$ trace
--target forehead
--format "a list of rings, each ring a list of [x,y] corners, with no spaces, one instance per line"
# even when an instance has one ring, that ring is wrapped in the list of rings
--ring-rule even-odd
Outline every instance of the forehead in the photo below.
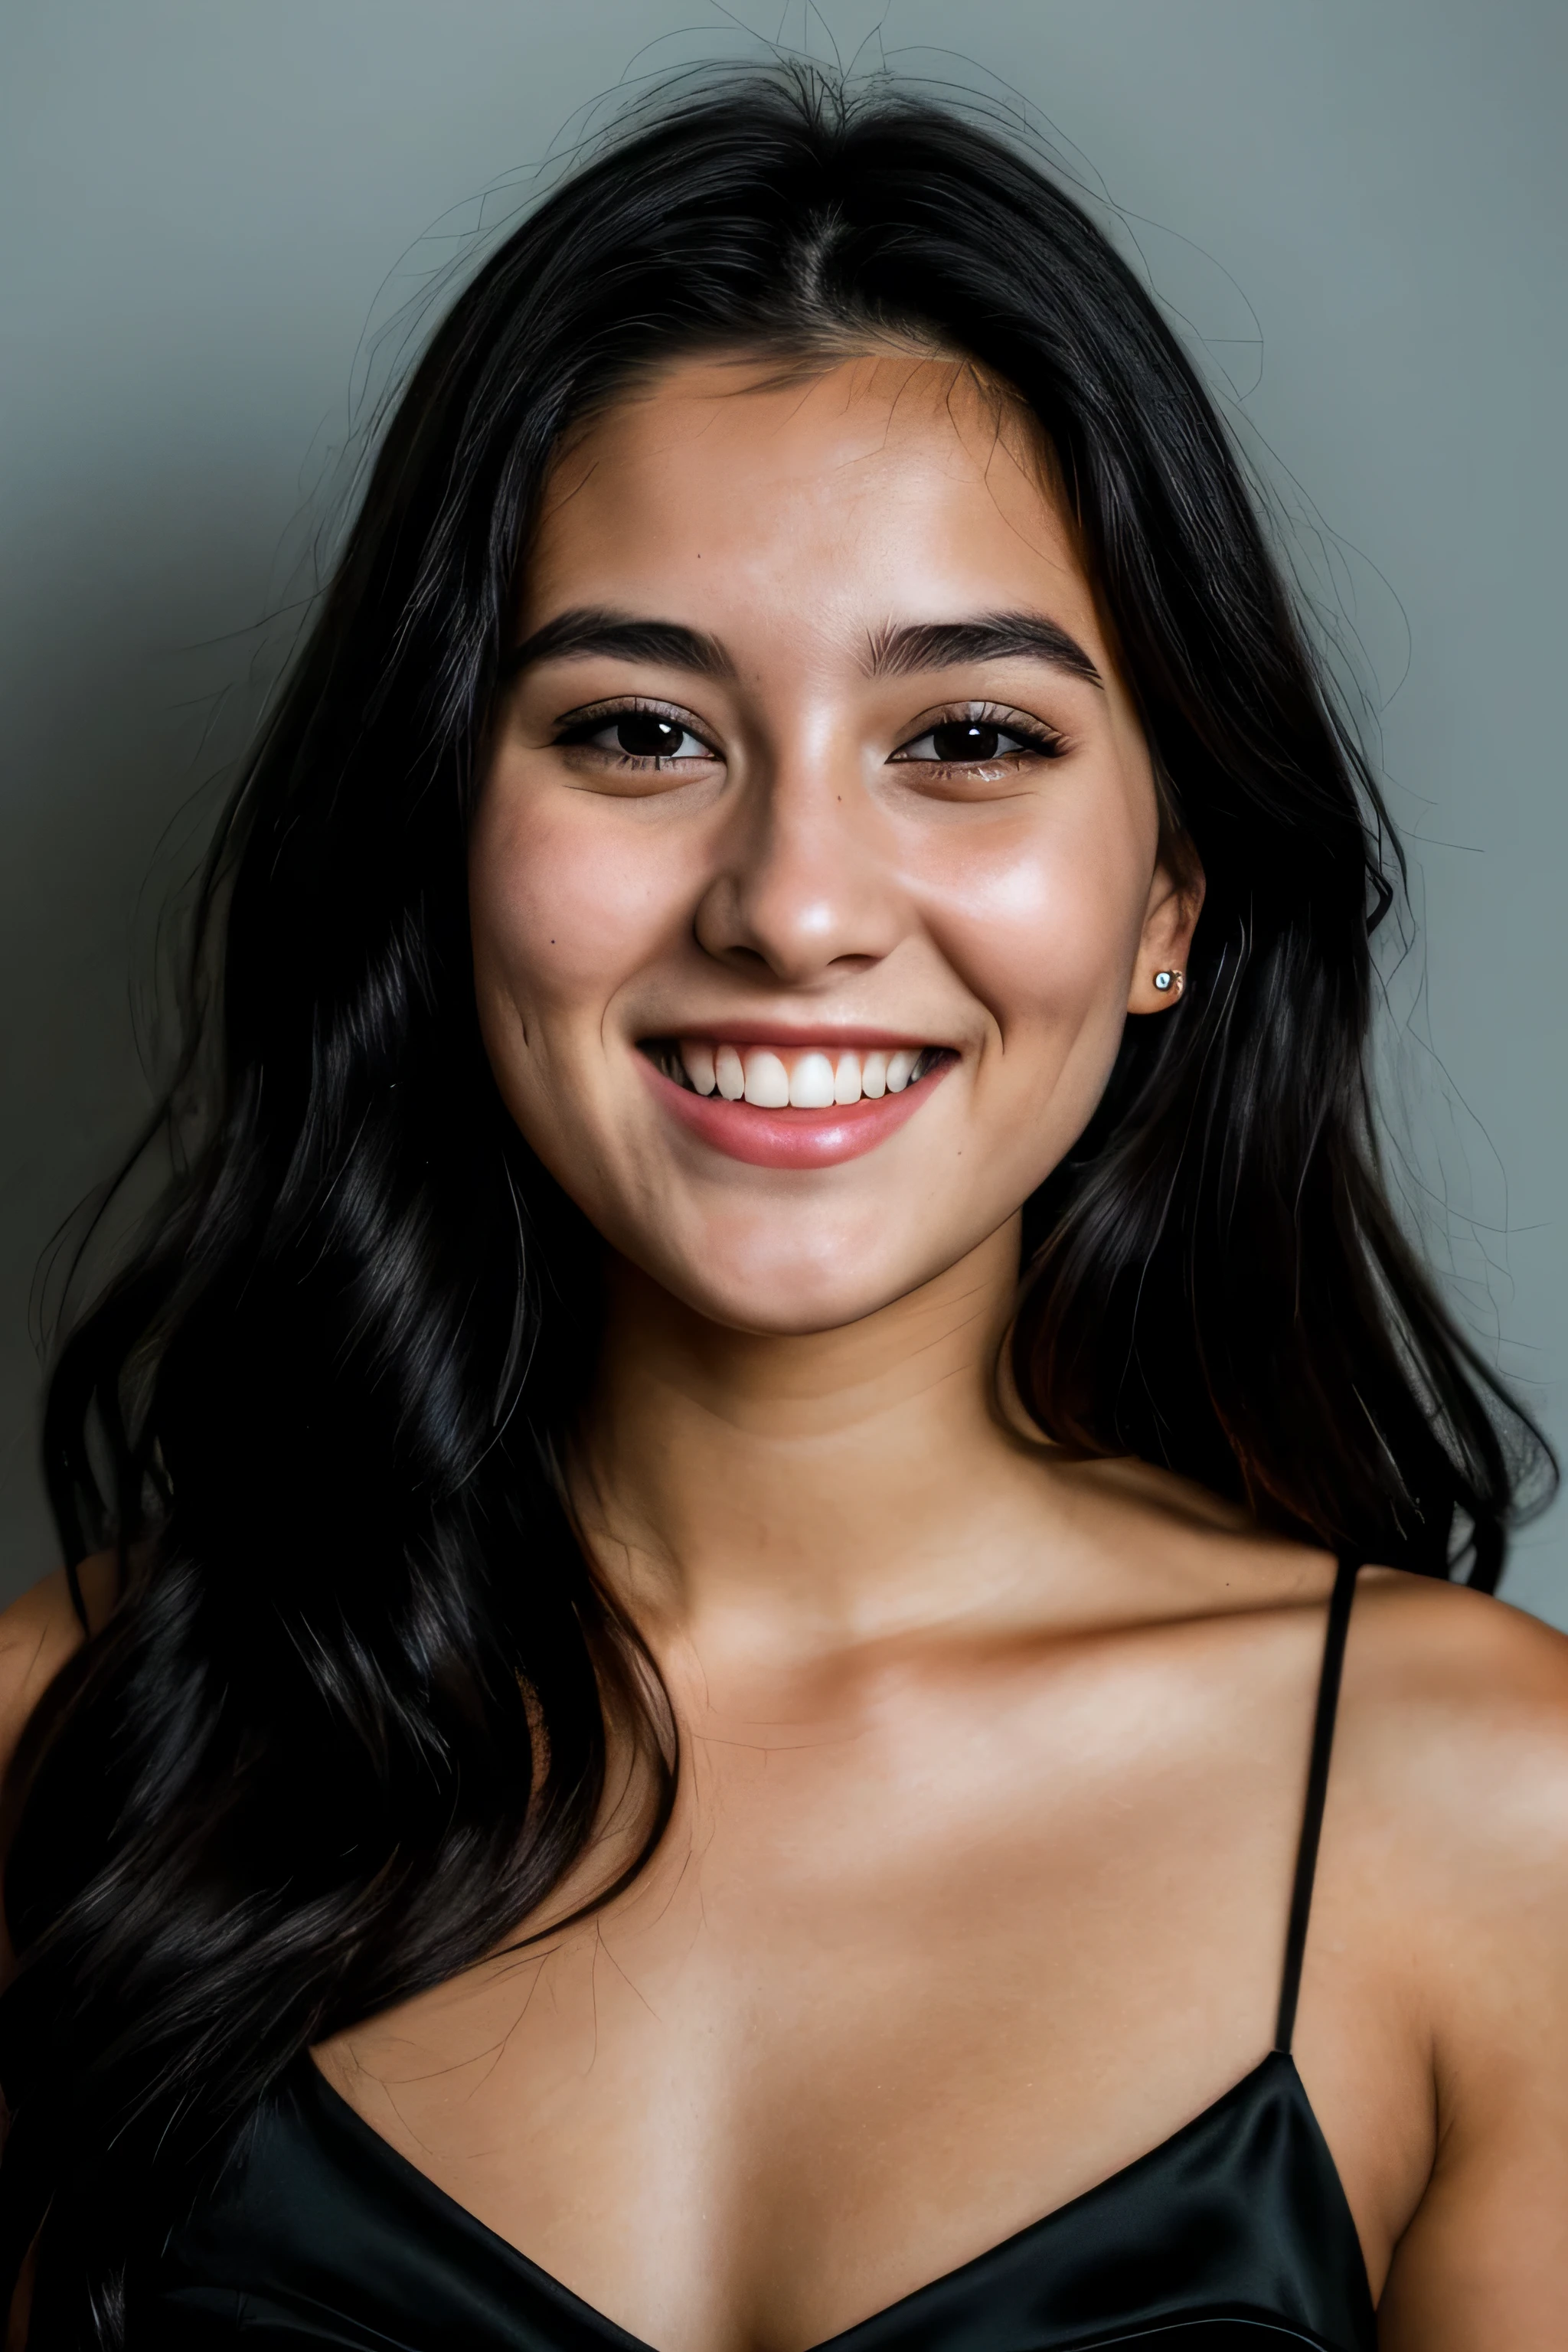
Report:
[[[950,614],[955,596],[977,608],[1044,601],[1085,621],[1093,601],[1053,487],[1049,451],[1016,401],[965,362],[904,353],[876,353],[786,377],[756,355],[696,359],[671,365],[604,412],[561,453],[549,481],[524,585],[531,620],[565,603],[695,596],[705,604],[786,602],[799,621],[827,620],[836,609],[870,603],[905,614]]]

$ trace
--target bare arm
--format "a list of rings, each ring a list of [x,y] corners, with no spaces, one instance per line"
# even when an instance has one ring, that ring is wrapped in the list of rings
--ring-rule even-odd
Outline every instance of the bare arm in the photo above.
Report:
[[[1423,1978],[1433,1992],[1433,2066],[1438,2152],[1427,2189],[1399,2244],[1379,2311],[1379,2340],[1388,2352],[1560,2352],[1568,2342],[1568,1643],[1511,1612],[1460,1605],[1459,1643],[1446,1749],[1433,1743],[1419,1762],[1446,1834],[1419,1869],[1430,1877],[1434,1937],[1424,1952]]]

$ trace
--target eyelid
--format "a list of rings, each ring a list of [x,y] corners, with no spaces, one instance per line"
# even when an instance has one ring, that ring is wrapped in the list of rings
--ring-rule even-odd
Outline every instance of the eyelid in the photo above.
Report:
[[[696,737],[714,757],[722,757],[705,724],[688,709],[658,698],[632,694],[605,698],[567,711],[552,722],[554,742],[564,742],[570,733],[605,726],[622,716],[638,714],[664,718]]]
[[[927,713],[915,722],[890,757],[894,761],[902,759],[909,764],[962,766],[991,764],[979,759],[953,762],[917,761],[908,759],[907,746],[945,725],[963,722],[994,727],[999,734],[1014,736],[1042,757],[1063,751],[1067,740],[1062,730],[1037,715],[1014,707],[964,699]]]
[[[889,756],[891,763],[954,769],[987,766],[1000,758],[1018,757],[1018,751],[991,755],[991,760],[940,761],[911,756],[910,746],[945,724],[966,723],[991,726],[1001,735],[1014,737],[1019,748],[1040,758],[1057,755],[1066,747],[1063,733],[1047,720],[1012,706],[967,699],[942,706],[922,715]],[[552,742],[565,746],[628,715],[647,715],[663,719],[697,739],[710,758],[721,761],[724,756],[702,721],[688,709],[659,698],[632,693],[601,698],[562,714],[552,724]],[[605,757],[629,756],[605,752]]]

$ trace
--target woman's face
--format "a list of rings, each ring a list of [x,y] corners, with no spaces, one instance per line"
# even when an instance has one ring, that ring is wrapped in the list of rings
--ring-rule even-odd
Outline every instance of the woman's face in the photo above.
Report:
[[[1184,964],[1196,903],[1162,867],[1149,753],[1027,430],[962,366],[886,355],[782,384],[755,360],[677,365],[595,423],[556,466],[522,590],[520,669],[500,717],[471,844],[470,889],[479,1013],[501,1093],[532,1148],[612,1245],[708,1317],[757,1332],[820,1330],[857,1319],[951,1266],[1005,1223],[1080,1132],[1104,1087],[1128,1013],[1168,1010],[1153,973]]]

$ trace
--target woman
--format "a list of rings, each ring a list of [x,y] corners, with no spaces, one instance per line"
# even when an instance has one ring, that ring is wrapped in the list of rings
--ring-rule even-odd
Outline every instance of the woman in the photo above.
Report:
[[[1005,142],[935,110],[781,81],[680,92],[558,190],[462,294],[401,401],[332,587],[222,830],[205,895],[192,1042],[166,1130],[195,1140],[142,1247],[61,1354],[46,1437],[71,1572],[10,1616],[12,1979],[0,2010],[13,2339],[31,2344],[647,2347],[682,2352],[1242,2344],[1546,2352],[1568,2323],[1568,1655],[1560,1638],[1488,1600],[1532,1437],[1451,1328],[1397,1236],[1372,1162],[1362,1063],[1387,836],[1375,793],[1314,671],[1215,413],[1149,300],[1076,206]]]

